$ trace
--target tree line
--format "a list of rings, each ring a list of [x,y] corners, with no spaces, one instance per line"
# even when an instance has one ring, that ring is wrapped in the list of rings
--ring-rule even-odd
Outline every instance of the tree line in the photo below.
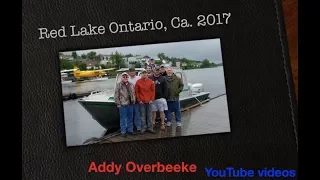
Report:
[[[78,53],[74,51],[71,55],[72,55],[73,59],[72,61],[62,58],[60,58],[60,66],[61,70],[66,69],[73,69],[75,65],[76,66],[81,70],[88,70],[86,62],[91,61],[89,62],[94,62],[96,67],[101,67],[102,69],[111,68],[116,68],[118,69],[127,67],[127,64],[122,60],[125,60],[130,57],[139,56],[139,55],[126,54],[122,54],[118,52],[117,51],[111,54],[109,59],[111,63],[105,64],[101,64],[101,59],[100,54],[95,53],[97,52],[92,51],[86,54],[80,54],[82,55],[76,54]],[[163,53],[158,53],[157,55],[160,60],[155,60],[155,64],[159,65],[162,64],[162,60],[166,60],[167,62],[171,62],[172,66],[176,66],[176,62],[180,62],[180,66],[184,69],[208,68],[215,67],[216,67],[222,64],[218,64],[218,65],[213,62],[211,62],[207,59],[201,60],[203,61],[189,59],[187,58],[168,57]],[[132,65],[137,68],[144,67],[144,65],[139,62],[131,62]],[[63,55],[62,53],[59,55]]]
[[[185,58],[181,58],[171,57],[166,56],[164,53],[158,53],[158,58],[162,60],[166,60],[172,63],[172,66],[176,66],[176,62],[180,62],[180,65],[184,64],[185,65],[181,67],[184,69],[189,69],[204,68],[208,68],[217,67],[218,65],[213,62],[211,62],[207,59],[202,60],[202,61]],[[161,63],[159,64],[163,63],[161,61],[157,63]]]
[[[95,53],[97,52],[92,51],[86,54],[84,54],[78,55],[75,51],[71,54],[73,58],[73,60],[72,61],[62,58],[60,58],[60,67],[62,70],[65,69],[73,69],[75,65],[76,66],[81,70],[88,70],[86,61],[87,62],[89,61],[95,63],[95,67],[101,67],[102,69],[111,68],[123,68],[127,67],[127,65],[123,60],[124,58],[133,57],[133,55],[131,54],[122,55],[121,53],[116,52],[111,54],[110,59],[108,59],[112,62],[108,64],[100,64],[101,60],[100,54]],[[93,69],[93,67],[90,68]],[[59,54],[62,55],[64,54]]]

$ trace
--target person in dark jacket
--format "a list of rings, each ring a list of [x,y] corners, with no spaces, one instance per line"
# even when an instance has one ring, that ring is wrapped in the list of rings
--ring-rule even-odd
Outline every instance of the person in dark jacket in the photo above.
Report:
[[[160,74],[163,76],[167,76],[167,74],[166,70],[164,66],[161,66],[160,69]]]
[[[168,96],[168,83],[165,77],[160,75],[160,67],[156,65],[153,75],[149,77],[154,83],[155,85],[155,99],[153,103],[152,104],[152,118],[153,126],[155,125],[156,115],[159,110],[161,122],[161,128],[162,130],[165,129],[165,124],[164,122],[165,118],[165,114],[164,112],[168,110],[167,102],[166,100]]]
[[[166,126],[171,126],[172,118],[172,112],[174,112],[175,116],[176,123],[177,127],[180,127],[181,125],[181,110],[179,98],[179,94],[182,92],[184,85],[182,81],[179,77],[174,74],[172,68],[168,68],[167,71],[167,75],[168,87],[169,91],[167,101],[168,109],[166,112],[167,121]]]

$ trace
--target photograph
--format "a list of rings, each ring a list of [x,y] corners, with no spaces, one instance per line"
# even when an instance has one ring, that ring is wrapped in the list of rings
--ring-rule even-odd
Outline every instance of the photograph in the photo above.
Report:
[[[67,147],[144,140],[157,140],[165,138],[171,138],[231,132],[223,64],[223,56],[221,48],[221,39],[200,40],[129,46],[59,52],[63,106],[66,141]]]

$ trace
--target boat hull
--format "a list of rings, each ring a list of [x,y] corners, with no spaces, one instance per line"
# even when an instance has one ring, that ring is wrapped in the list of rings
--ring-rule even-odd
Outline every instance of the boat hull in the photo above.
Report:
[[[189,107],[198,103],[199,103],[199,101],[201,102],[209,98],[209,94],[211,93],[207,92],[209,93],[206,93],[202,95],[196,96],[196,98],[192,97],[180,100],[180,104],[181,110]]]
[[[86,110],[92,117],[95,120],[103,127],[108,130],[113,129],[119,129],[120,127],[120,121],[119,110],[114,102],[105,102],[91,101],[79,100],[79,102]],[[181,110],[196,104],[205,100],[209,98],[209,92],[207,93],[203,93],[195,97],[185,98],[180,100],[180,102]]]
[[[87,111],[92,117],[95,120],[103,127],[106,129],[112,129],[119,128],[120,126],[120,121],[119,110],[114,102],[101,102],[89,101],[85,101],[79,100],[79,102]]]

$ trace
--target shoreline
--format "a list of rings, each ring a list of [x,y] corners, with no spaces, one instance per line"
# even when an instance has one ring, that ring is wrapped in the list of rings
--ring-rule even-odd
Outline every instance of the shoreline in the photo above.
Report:
[[[183,69],[183,71],[193,70],[206,69],[212,69],[222,67],[224,66],[216,66],[218,67],[213,67],[201,68],[187,69]]]

